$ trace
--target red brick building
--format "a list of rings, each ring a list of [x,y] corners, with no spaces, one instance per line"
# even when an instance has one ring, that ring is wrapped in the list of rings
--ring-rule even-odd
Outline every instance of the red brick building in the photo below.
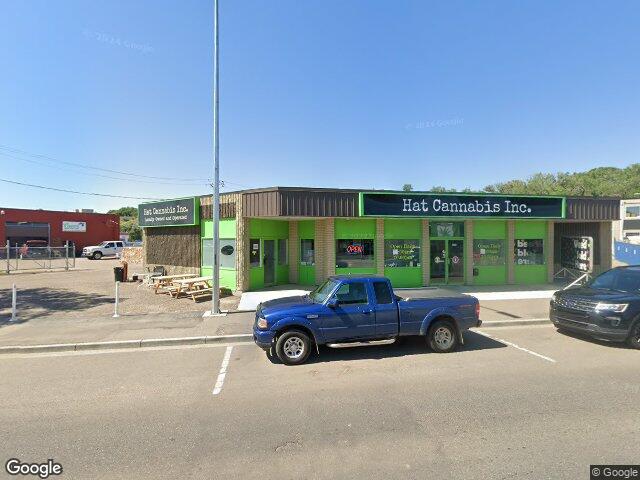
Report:
[[[81,252],[83,247],[110,240],[119,240],[120,226],[118,215],[80,212],[71,212],[4,208],[0,206],[0,242],[3,247],[8,240],[13,245],[22,245],[29,240],[44,240],[51,246],[64,246],[66,240],[74,244],[77,253]]]

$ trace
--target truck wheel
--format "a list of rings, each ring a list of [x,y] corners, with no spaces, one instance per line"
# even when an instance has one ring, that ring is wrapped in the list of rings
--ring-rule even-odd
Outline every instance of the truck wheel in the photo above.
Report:
[[[276,353],[279,359],[286,365],[296,365],[304,363],[307,359],[310,353],[311,347],[311,343],[308,335],[301,331],[297,330],[290,330],[281,335],[276,342]]]
[[[102,257],[103,256],[101,252],[94,252],[92,256],[93,259],[96,260],[100,260]]]
[[[640,349],[640,321],[638,321],[632,328],[628,339],[627,340],[628,345],[632,348],[636,349]]]
[[[427,337],[429,347],[436,353],[448,353],[454,350],[458,345],[458,341],[457,332],[451,322],[445,320],[435,321],[429,330]]]

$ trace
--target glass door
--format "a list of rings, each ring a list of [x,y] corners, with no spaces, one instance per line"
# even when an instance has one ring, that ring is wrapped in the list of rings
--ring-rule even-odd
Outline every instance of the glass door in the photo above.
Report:
[[[458,284],[464,283],[464,240],[447,240],[447,256],[448,260],[447,279],[447,283]]]
[[[447,256],[446,251],[446,240],[430,240],[430,283],[441,284],[446,282],[446,260]]]
[[[464,240],[460,239],[449,239],[445,240],[430,240],[430,283],[435,284],[460,284],[464,283]]]
[[[267,286],[275,284],[275,240],[263,240],[264,250],[264,257],[263,261],[264,269],[264,284]]]

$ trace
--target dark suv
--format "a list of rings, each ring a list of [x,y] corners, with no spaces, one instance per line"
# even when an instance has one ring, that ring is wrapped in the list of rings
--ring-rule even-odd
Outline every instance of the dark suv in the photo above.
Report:
[[[550,303],[550,319],[558,329],[582,333],[598,339],[614,341],[625,341],[633,348],[640,349],[640,266],[616,267],[601,274],[583,286],[559,291],[554,294]]]

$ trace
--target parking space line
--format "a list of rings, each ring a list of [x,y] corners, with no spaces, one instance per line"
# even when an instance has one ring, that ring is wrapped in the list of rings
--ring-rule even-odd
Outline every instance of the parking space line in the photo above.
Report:
[[[513,343],[494,336],[482,331],[478,330],[473,330],[477,333],[486,337],[502,343],[540,358],[549,362],[556,363],[556,360],[525,348]]]
[[[212,394],[216,395],[220,394],[223,386],[227,371],[228,366],[233,348],[233,346],[229,345],[231,346],[227,346],[225,353],[218,376]]]

